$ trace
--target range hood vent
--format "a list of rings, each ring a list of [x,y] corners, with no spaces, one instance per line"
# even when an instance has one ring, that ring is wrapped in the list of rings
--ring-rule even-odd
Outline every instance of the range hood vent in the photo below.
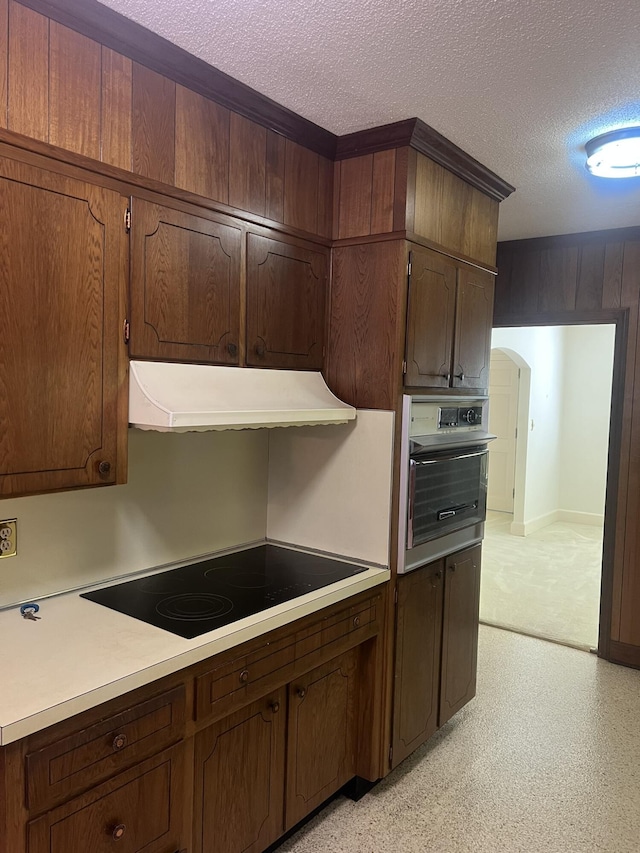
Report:
[[[132,426],[140,429],[170,432],[201,431],[343,423],[356,418],[356,410],[335,397],[328,388],[319,372],[228,367],[178,363],[130,361],[129,421]]]

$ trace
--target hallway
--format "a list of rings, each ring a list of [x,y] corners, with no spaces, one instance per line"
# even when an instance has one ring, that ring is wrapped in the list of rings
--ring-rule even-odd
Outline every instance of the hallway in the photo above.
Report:
[[[507,513],[488,512],[483,547],[480,616],[482,622],[565,643],[584,649],[597,648],[598,634],[602,552],[602,526],[562,522],[553,523],[524,537],[510,534],[509,529],[513,516]]]

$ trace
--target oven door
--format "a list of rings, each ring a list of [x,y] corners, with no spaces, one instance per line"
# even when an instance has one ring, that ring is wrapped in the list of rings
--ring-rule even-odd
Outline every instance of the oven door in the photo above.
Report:
[[[407,531],[407,550],[411,549],[431,540],[445,536],[455,531],[483,523],[486,517],[487,473],[488,450],[485,444],[445,451],[426,451],[412,454],[410,458]]]

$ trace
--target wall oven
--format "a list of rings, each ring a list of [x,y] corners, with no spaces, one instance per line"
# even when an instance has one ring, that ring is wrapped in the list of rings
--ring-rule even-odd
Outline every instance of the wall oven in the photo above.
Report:
[[[454,551],[477,543],[483,538],[486,513],[488,442],[495,437],[487,432],[488,398],[470,397],[427,398],[404,396],[403,401],[402,459],[398,567],[398,572],[406,572]]]

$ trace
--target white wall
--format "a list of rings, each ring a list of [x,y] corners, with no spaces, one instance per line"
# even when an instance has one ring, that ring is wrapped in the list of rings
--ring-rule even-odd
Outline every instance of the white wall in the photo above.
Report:
[[[0,606],[148,568],[182,560],[265,538],[268,465],[268,433],[264,430],[169,434],[129,430],[129,479],[125,485],[5,500],[1,504],[2,518],[18,518],[18,556],[0,561]]]
[[[273,431],[270,437],[269,460],[269,497],[267,535],[270,539],[337,554],[386,566],[389,560],[389,519],[392,481],[394,417],[392,412],[359,410],[355,422],[328,428],[305,427]]]
[[[611,396],[612,371],[615,330],[613,324],[565,327],[565,343],[560,484],[560,509],[602,518],[604,512]]]
[[[562,329],[558,327],[532,327],[513,329],[494,329],[492,337],[492,346],[511,349],[518,353],[531,367],[530,399],[528,425],[528,438],[523,509],[523,522],[528,525],[558,510],[560,495],[561,414],[562,408],[564,342]]]

